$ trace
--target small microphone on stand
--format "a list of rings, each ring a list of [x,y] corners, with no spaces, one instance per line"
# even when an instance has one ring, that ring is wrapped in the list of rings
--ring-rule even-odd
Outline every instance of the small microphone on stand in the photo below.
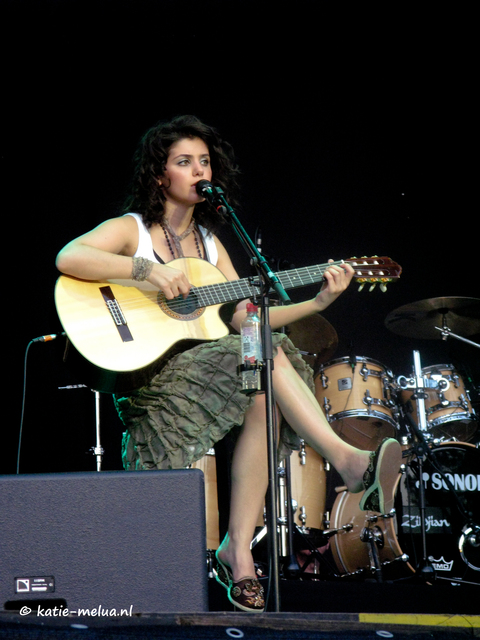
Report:
[[[356,357],[354,350],[354,346],[352,341],[349,342],[350,354],[349,359],[349,363],[352,369],[352,373],[355,369],[356,365],[357,362]]]
[[[256,246],[258,253],[262,254],[262,234],[261,229],[258,229],[256,235],[255,242],[256,240]]]
[[[32,342],[47,342],[55,340],[58,337],[67,335],[63,332],[59,334],[49,334],[38,337],[32,340]]]

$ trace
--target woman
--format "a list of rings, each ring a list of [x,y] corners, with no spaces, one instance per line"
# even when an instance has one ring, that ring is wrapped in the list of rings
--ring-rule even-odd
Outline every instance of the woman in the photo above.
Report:
[[[240,430],[233,454],[231,500],[228,533],[217,551],[219,567],[218,578],[227,589],[230,600],[244,611],[264,611],[263,590],[256,579],[250,544],[267,489],[267,453],[264,394],[242,395],[236,369],[239,359],[239,337],[232,335],[213,343],[203,344],[171,359],[150,384],[127,397],[116,397],[117,408],[127,430],[122,448],[125,469],[182,468],[201,457],[234,426]],[[87,280],[124,279],[146,280],[160,289],[168,299],[189,294],[190,284],[183,272],[168,265],[169,260],[182,256],[208,259],[231,281],[239,278],[225,248],[211,230],[220,222],[219,215],[195,190],[199,180],[215,181],[233,204],[238,172],[231,147],[220,139],[215,130],[191,116],[183,116],[152,128],[143,139],[136,156],[136,168],[131,196],[126,203],[126,215],[109,220],[68,244],[57,256],[57,267],[61,272]],[[361,507],[387,512],[393,507],[393,488],[401,460],[400,445],[389,439],[374,453],[358,450],[343,442],[330,428],[314,395],[311,372],[289,340],[283,334],[274,334],[274,359],[273,386],[277,409],[284,421],[280,446],[288,450],[299,436],[337,468],[350,492],[359,492],[366,488]],[[270,309],[270,324],[274,330],[325,309],[346,289],[353,276],[353,269],[346,263],[342,268],[332,265],[325,273],[325,281],[316,298],[297,304]],[[238,332],[246,312],[246,300],[236,305],[230,325]]]

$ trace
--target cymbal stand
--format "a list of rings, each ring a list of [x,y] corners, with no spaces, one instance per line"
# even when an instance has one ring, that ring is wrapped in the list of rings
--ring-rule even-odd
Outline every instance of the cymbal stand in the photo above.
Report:
[[[423,480],[423,464],[425,456],[428,455],[428,447],[424,435],[427,431],[427,425],[425,409],[425,400],[427,397],[425,390],[425,379],[422,374],[420,355],[418,351],[413,351],[414,367],[414,374],[413,378],[406,380],[404,388],[411,388],[415,391],[412,397],[416,399],[417,407],[417,413],[419,428],[409,413],[405,412],[405,417],[415,437],[416,442],[414,449],[417,457],[419,482],[419,506],[422,544],[422,559],[417,571],[424,579],[429,581],[435,578],[435,571],[428,558],[427,552],[426,531],[426,523],[425,516],[426,512],[425,499],[425,486]]]
[[[442,327],[436,327],[434,328],[442,333],[442,340],[446,341],[448,337],[452,337],[464,342],[470,345],[475,347],[480,348],[480,344],[474,342],[465,338],[454,333],[448,328],[445,315],[443,318]]]
[[[90,448],[90,449],[96,457],[96,463],[97,471],[100,472],[102,465],[102,461],[104,450],[101,445],[100,438],[100,392],[98,391],[92,390],[95,395],[95,406],[96,438],[96,442],[95,446]],[[60,390],[72,389],[89,388],[83,384],[78,384],[76,385],[68,385],[63,387],[59,387]]]

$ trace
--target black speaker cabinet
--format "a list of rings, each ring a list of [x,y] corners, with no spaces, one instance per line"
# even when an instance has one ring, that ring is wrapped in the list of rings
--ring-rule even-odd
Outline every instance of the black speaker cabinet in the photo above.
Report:
[[[70,473],[8,476],[0,476],[0,610],[18,609],[22,603],[35,611],[35,607],[50,608],[55,605],[76,615],[101,615],[97,610],[102,607],[105,615],[129,615],[137,613],[198,612],[208,611],[204,477],[198,469],[163,471]]]

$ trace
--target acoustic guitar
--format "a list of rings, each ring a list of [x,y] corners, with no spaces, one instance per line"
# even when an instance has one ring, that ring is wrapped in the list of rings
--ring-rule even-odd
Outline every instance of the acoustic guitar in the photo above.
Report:
[[[110,393],[135,389],[145,384],[171,355],[201,342],[215,340],[228,334],[228,329],[221,317],[220,310],[225,303],[246,299],[259,292],[259,279],[254,277],[228,281],[218,269],[207,261],[196,258],[178,258],[168,265],[184,272],[192,287],[187,298],[179,297],[168,301],[163,293],[147,282],[137,282],[132,280],[87,281],[64,275],[60,276],[55,286],[55,304],[60,321],[69,340],[84,360],[94,368],[95,375],[90,375],[93,389]],[[362,288],[365,284],[378,285],[384,290],[387,284],[401,277],[401,267],[386,257],[370,257],[336,262],[332,264],[350,263],[355,270],[355,279]],[[318,265],[279,272],[276,276],[286,290],[322,282],[325,271],[332,263]]]

